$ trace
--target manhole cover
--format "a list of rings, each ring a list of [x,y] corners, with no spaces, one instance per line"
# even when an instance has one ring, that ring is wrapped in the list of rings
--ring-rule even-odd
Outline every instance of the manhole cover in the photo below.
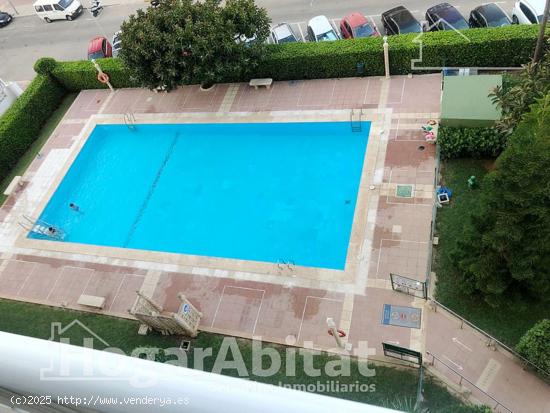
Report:
[[[411,185],[397,185],[396,190],[396,195],[397,197],[406,198],[412,198],[413,194],[413,186]]]

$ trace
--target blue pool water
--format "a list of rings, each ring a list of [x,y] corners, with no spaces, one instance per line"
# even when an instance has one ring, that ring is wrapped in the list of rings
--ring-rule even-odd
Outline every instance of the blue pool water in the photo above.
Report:
[[[41,219],[62,229],[67,234],[63,242],[68,242],[268,262],[292,262],[298,265],[336,269],[344,269],[357,195],[368,138],[370,123],[364,122],[362,132],[352,132],[349,122],[312,123],[137,125],[133,131],[122,125],[100,125],[96,127],[41,215]],[[68,208],[71,202],[79,206],[80,212]],[[30,233],[28,237],[39,238],[38,234]]]

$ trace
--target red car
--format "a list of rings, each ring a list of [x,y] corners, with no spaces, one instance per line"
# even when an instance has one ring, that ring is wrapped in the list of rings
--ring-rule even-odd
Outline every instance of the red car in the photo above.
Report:
[[[88,48],[88,60],[101,58],[112,57],[112,47],[108,40],[104,37],[96,37],[90,41]]]
[[[340,24],[340,30],[343,38],[347,39],[352,38],[361,38],[374,36],[378,36],[379,34],[376,28],[373,24],[369,23],[369,22],[365,16],[358,12],[353,13],[343,18]]]

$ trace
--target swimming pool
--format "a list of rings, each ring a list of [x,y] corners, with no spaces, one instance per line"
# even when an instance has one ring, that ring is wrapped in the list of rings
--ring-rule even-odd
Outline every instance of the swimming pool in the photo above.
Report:
[[[65,234],[65,242],[277,263],[288,262],[304,266],[344,270],[370,125],[364,121],[360,132],[352,132],[349,122],[303,123],[138,124],[133,131],[124,125],[97,125],[42,212],[40,219],[61,229]],[[29,238],[45,238],[30,231]],[[78,212],[70,208],[70,203],[78,205]]]

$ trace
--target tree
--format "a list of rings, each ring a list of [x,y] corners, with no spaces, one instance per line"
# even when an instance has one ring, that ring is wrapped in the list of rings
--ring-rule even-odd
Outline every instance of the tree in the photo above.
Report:
[[[539,322],[529,330],[525,334],[520,340],[516,348],[519,353],[535,365],[546,372],[550,373],[550,319],[544,319]]]
[[[534,105],[514,133],[510,136],[508,146],[497,160],[495,170],[486,176],[482,184],[480,211],[473,212],[465,227],[463,239],[459,240],[456,250],[451,253],[463,279],[463,288],[470,294],[481,293],[488,303],[496,306],[511,301],[515,303],[525,302],[525,298],[550,301],[550,93]]]
[[[221,0],[205,0],[201,2],[190,0],[162,0],[159,7],[140,10],[123,23],[121,36],[122,48],[120,56],[132,75],[145,86],[151,88],[163,87],[169,90],[181,84],[199,83],[203,85],[209,85],[224,80],[236,80],[247,74],[258,65],[265,51],[264,43],[268,36],[270,21],[265,10],[256,6],[253,0],[227,0],[225,6],[221,6]]]
[[[501,110],[502,114],[500,119],[496,124],[497,129],[507,135],[511,134],[520,121],[523,115],[528,112],[530,106],[538,99],[550,92],[550,53],[547,53],[539,63],[530,63],[524,66],[522,70],[515,76],[505,75],[502,87],[497,87],[490,95],[493,101]]]

